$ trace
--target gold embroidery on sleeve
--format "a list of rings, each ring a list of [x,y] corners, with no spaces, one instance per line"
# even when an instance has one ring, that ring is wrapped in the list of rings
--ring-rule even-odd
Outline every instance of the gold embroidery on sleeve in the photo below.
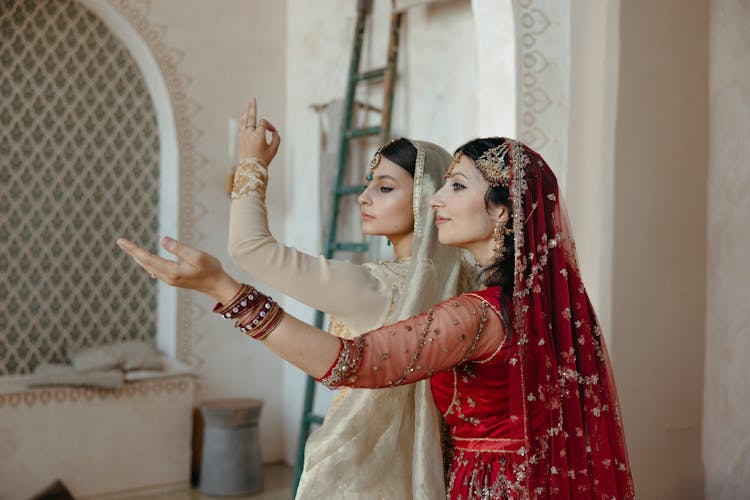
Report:
[[[267,166],[263,160],[255,157],[243,159],[239,164],[234,174],[231,199],[234,200],[254,192],[258,193],[260,200],[265,203],[266,186],[268,179],[268,173]]]

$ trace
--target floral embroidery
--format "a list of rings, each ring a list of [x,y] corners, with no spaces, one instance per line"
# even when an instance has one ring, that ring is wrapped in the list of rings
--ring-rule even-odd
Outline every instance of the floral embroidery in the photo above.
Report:
[[[267,167],[263,161],[255,157],[242,159],[234,173],[231,199],[236,200],[253,192],[258,193],[259,199],[263,202],[265,201],[266,187],[268,179],[268,174]]]

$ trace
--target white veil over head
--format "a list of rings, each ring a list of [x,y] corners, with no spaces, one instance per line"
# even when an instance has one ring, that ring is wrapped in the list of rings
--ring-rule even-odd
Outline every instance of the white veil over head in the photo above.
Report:
[[[395,320],[402,320],[426,311],[435,304],[456,295],[461,265],[461,249],[439,244],[435,221],[435,213],[430,206],[430,199],[443,183],[444,176],[452,158],[446,150],[432,143],[423,141],[409,141],[418,149],[414,177],[413,204],[414,220],[414,234],[412,246],[412,257],[410,261],[406,284],[402,290],[396,310]]]

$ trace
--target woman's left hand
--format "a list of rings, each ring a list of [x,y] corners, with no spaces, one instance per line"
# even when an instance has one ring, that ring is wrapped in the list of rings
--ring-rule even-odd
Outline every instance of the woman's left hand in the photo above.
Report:
[[[257,103],[254,97],[248,104],[245,112],[241,117],[239,121],[238,145],[239,157],[240,160],[251,157],[255,157],[265,162],[269,166],[278,151],[281,139],[277,130],[271,123],[264,119],[257,123]],[[270,144],[266,138],[266,131],[271,132],[271,139]]]
[[[239,289],[241,285],[224,271],[218,259],[212,255],[194,248],[168,237],[164,237],[161,242],[163,248],[178,257],[179,261],[170,261],[152,253],[133,242],[123,238],[117,239],[117,244],[137,262],[153,278],[157,278],[172,286],[194,290],[208,294],[221,303],[231,300]]]

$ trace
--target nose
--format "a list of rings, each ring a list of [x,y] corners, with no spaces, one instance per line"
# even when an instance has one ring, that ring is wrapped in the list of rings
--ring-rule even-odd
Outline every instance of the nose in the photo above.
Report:
[[[432,196],[430,200],[430,204],[431,208],[436,209],[444,206],[444,203],[442,199],[441,194],[442,189],[440,189]]]
[[[357,198],[357,201],[360,206],[364,206],[369,205],[371,204],[371,200],[369,194],[369,188],[365,188],[365,190],[361,192]]]

